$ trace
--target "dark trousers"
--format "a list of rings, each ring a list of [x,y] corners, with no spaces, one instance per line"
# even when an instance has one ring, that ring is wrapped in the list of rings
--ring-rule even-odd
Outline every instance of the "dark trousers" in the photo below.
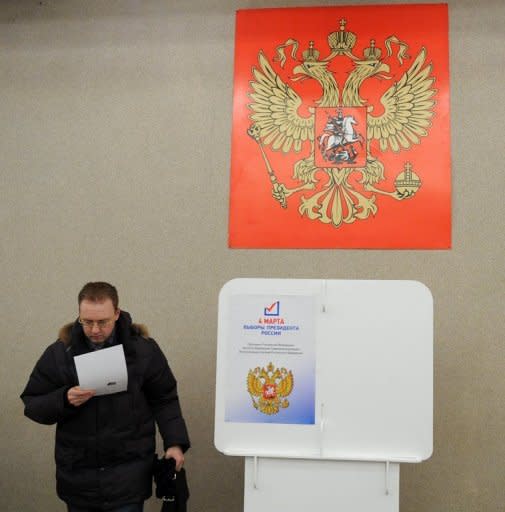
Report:
[[[108,510],[106,512],[143,512],[143,502],[141,503],[124,505],[114,509]],[[102,512],[102,509],[77,507],[67,504],[68,512]]]

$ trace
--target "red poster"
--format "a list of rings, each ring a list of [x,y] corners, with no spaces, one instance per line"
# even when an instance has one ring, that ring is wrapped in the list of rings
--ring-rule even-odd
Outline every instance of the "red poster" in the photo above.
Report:
[[[448,43],[448,10],[445,4],[411,4],[384,6],[352,6],[243,10],[237,12],[236,27],[229,232],[229,246],[236,248],[352,248],[445,249],[451,246],[451,207]]]

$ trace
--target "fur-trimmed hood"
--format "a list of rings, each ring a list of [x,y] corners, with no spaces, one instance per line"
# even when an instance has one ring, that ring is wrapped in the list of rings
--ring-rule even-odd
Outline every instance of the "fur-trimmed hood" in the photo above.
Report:
[[[118,322],[122,320],[127,322],[131,333],[146,339],[149,338],[149,333],[147,327],[143,324],[131,323],[131,317],[127,312],[121,311],[121,315]],[[72,337],[72,333],[75,327],[82,328],[78,323],[78,319],[76,321],[66,324],[60,328],[58,335],[58,340],[62,341],[66,345],[70,344]]]

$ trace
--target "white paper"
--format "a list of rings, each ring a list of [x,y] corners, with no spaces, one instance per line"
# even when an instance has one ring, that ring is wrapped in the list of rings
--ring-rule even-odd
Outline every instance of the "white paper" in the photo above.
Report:
[[[96,395],[103,395],[115,393],[127,390],[128,379],[127,370],[124,352],[122,344],[111,347],[97,350],[96,351],[74,357],[74,360],[76,368],[80,387],[84,389],[92,389],[96,391]]]

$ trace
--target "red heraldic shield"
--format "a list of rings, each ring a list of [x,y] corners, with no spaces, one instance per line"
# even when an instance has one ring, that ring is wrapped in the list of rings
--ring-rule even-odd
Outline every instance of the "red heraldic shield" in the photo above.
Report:
[[[410,4],[385,6],[340,6],[328,7],[242,10],[237,13],[236,28],[229,231],[229,245],[238,248],[389,248],[432,249],[451,248],[450,138],[448,52],[448,12],[446,4]]]
[[[320,167],[353,167],[357,168],[366,166],[366,107],[340,107],[336,108],[315,108],[315,166]]]

